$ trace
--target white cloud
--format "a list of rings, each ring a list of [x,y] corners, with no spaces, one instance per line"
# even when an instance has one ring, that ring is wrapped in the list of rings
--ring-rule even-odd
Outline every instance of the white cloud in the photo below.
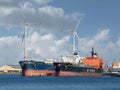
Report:
[[[65,30],[70,30],[74,27],[78,17],[72,14],[74,13],[67,15],[65,14],[63,9],[62,8],[58,8],[48,5],[47,6],[41,5],[40,6],[36,3],[42,4],[46,4],[52,1],[52,0],[10,0],[0,0],[0,26],[11,27],[13,30],[15,25],[15,27],[23,27],[24,17],[25,15],[25,17],[29,23],[37,23],[37,30],[44,31],[45,33],[46,30],[48,34],[43,33],[45,34],[41,35],[40,33],[34,31],[28,38],[29,38],[28,43],[29,43],[28,46],[29,55],[31,56],[44,57],[57,57],[61,55],[62,54],[67,53],[68,43],[70,38],[68,36],[61,38],[57,38],[54,34],[51,33],[55,32],[59,32]],[[18,61],[23,59],[23,47],[22,42],[20,37],[15,36],[12,34],[13,36],[0,37],[0,50],[1,64],[11,64],[18,63]],[[22,8],[20,8],[20,5],[22,5]],[[21,33],[23,30],[23,28],[22,28]],[[10,32],[11,28],[9,31]]]
[[[117,42],[115,43],[119,46],[117,47],[120,47],[120,37],[119,37]]]
[[[24,59],[22,57],[22,51],[21,42],[21,38],[20,38],[16,36],[12,37],[10,36],[8,37],[0,37],[0,65],[7,64],[18,64],[19,60],[20,60]]]
[[[103,61],[105,62],[107,61],[111,62],[112,61],[116,58],[120,58],[119,54],[120,52],[120,50],[118,49],[120,46],[120,39],[119,39],[115,42],[110,41],[110,37],[109,39],[110,35],[109,33],[110,29],[108,28],[106,29],[102,29],[99,31],[98,31],[96,35],[89,37],[85,37],[80,39],[80,44],[82,43],[81,47],[79,48],[80,54],[84,55],[88,55],[88,54],[90,55],[91,48],[94,47],[96,52],[97,52],[100,57],[103,57]]]
[[[68,36],[58,39],[54,35],[49,33],[47,34],[41,35],[37,32],[33,32],[32,34],[28,36],[27,43],[28,43],[27,45],[28,57],[33,58],[31,57],[36,58],[36,57],[39,58],[55,58],[59,59],[60,55],[66,53],[67,48],[65,48],[69,45],[67,43],[69,42],[69,38]],[[0,52],[1,62],[0,60],[1,64],[0,65],[7,64],[19,64],[17,63],[21,60],[23,60],[23,46],[22,39],[20,37],[14,36],[10,36],[6,37],[0,37]]]
[[[96,33],[97,34],[92,37],[81,38],[80,41],[82,43],[83,47],[86,47],[84,48],[88,47],[89,48],[95,46],[103,45],[103,44],[108,42],[109,40],[109,29],[102,29]],[[101,44],[100,45],[100,43],[101,43]]]
[[[103,41],[108,38],[109,30],[110,29],[106,28],[102,30],[103,31],[98,32],[96,36],[94,37],[96,41]]]
[[[7,4],[3,4],[2,7],[0,4],[0,13],[3,13],[0,16],[0,25],[3,25],[7,27],[7,26],[11,26],[11,27],[23,25],[25,17],[26,19],[29,23],[38,23],[37,27],[43,29],[47,31],[54,32],[59,32],[65,30],[70,30],[74,28],[78,18],[80,15],[79,13],[75,14],[74,13],[70,14],[65,14],[63,9],[61,8],[57,8],[49,5],[45,6],[41,6],[37,7],[36,6],[35,2],[39,2],[38,1],[42,3],[43,2],[43,0],[34,1],[30,0],[27,0],[23,1],[19,0],[15,2],[14,0],[10,2],[11,1],[7,0],[5,1],[1,1],[1,3],[11,3],[11,6],[13,3],[13,7],[8,7]],[[52,0],[44,0],[44,3],[45,2],[49,2]],[[20,5],[22,5],[22,8],[20,8]]]
[[[68,30],[73,30],[76,25],[77,21],[80,16],[80,13],[77,13],[65,14],[64,10],[61,8],[54,7],[49,5],[43,6],[46,4],[52,1],[53,0],[0,0],[0,25],[3,25],[7,27],[9,26],[12,27],[16,26],[20,27],[21,23],[23,25],[24,22],[23,13],[29,23],[35,23],[39,24],[33,27],[38,27],[37,30],[44,31],[45,33],[43,34],[38,33],[33,30],[32,34],[28,37],[28,47],[29,55],[33,57],[34,56],[46,58],[44,57],[54,57],[58,59],[58,58],[61,54],[63,55],[71,51],[72,49],[70,43],[72,41],[70,37],[69,36],[65,36],[61,38],[55,37],[59,34],[61,34],[61,31]],[[106,29],[99,29],[101,30],[96,33],[96,35],[89,37],[80,38],[80,45],[82,42],[82,47],[79,47],[80,54],[85,55],[90,51],[92,47],[95,47],[95,49],[101,57],[105,58],[105,60],[107,59],[112,60],[117,57],[120,58],[119,54],[120,52],[119,47],[120,49],[120,36],[117,41],[113,42],[109,40],[110,34],[109,35],[110,29],[108,28],[104,28]],[[23,49],[21,39],[20,37],[14,36],[8,37],[10,36],[5,36],[7,37],[0,37],[0,50],[1,64],[11,64],[18,63],[18,61],[23,59]],[[22,9],[18,6],[22,3],[23,7]],[[59,32],[58,34],[54,35],[55,32]],[[42,4],[44,4],[39,6],[37,3]],[[45,31],[49,31],[47,32],[47,34]],[[52,32],[50,33],[48,33],[48,32]]]
[[[4,16],[5,14],[5,16],[10,14],[13,9],[9,8],[11,9],[7,8],[8,9],[4,8],[0,8],[0,12],[3,14],[0,15]]]
[[[34,32],[31,36],[30,38],[29,36],[29,40],[31,40],[31,42],[34,42],[32,43],[37,42],[40,40],[40,37],[38,33],[36,32]]]
[[[18,6],[22,8],[22,9],[34,7],[34,6],[31,2],[27,1],[23,3],[19,3],[19,5]]]
[[[66,49],[65,48],[69,45],[67,45],[70,39],[69,36],[63,37],[64,38],[57,39],[57,37],[56,37],[52,34],[49,33],[44,35],[41,35],[36,32],[35,32],[27,38],[29,39],[28,42],[29,43],[28,48],[29,54],[33,55],[36,54],[40,57],[40,56],[44,58],[48,57],[53,58],[59,58],[61,54],[65,53],[66,51]],[[32,39],[30,38],[34,38],[34,40]],[[34,50],[34,54],[32,53]]]
[[[51,6],[47,6],[45,7],[39,8],[39,12],[47,14],[54,17],[59,17],[64,15],[64,10],[61,8],[56,8]]]
[[[64,46],[63,44],[65,44],[67,40],[67,42],[68,42],[70,38],[71,37],[68,36],[64,37],[60,40],[55,41],[55,43],[58,47],[59,46],[63,45]]]
[[[35,43],[33,42],[38,42],[42,40],[53,40],[54,38],[54,36],[53,35],[49,33],[50,34],[44,34],[46,35],[42,36],[37,32],[33,32],[28,39],[29,39],[31,43],[32,42]]]
[[[37,3],[42,4],[46,4],[52,1],[53,0],[33,0]]]
[[[69,37],[71,36],[65,36],[61,38],[57,38],[54,34],[47,33],[45,34],[41,34],[37,32],[33,31],[28,37],[28,46],[27,51],[28,49],[28,55],[29,57],[46,58],[57,58],[55,59],[59,60],[61,55],[65,55],[71,53],[72,48],[70,43],[72,38]],[[101,33],[108,32],[108,30],[104,31],[106,30],[103,29],[95,35],[96,36],[100,36],[104,37],[104,39],[97,39],[97,41],[96,42],[96,38],[93,36],[92,36],[88,38],[87,37],[83,38],[80,39],[80,42],[83,42],[83,46],[79,47],[80,55],[80,56],[84,56],[88,55],[88,54],[92,47],[95,47],[95,51],[97,52],[100,57],[103,57],[104,62],[109,61],[113,61],[114,58],[120,58],[119,54],[120,52],[119,47],[120,49],[120,39],[119,39],[115,42],[113,42],[109,41],[109,33],[103,35],[103,34],[101,35]],[[19,64],[17,63],[21,60],[23,60],[23,45],[20,37],[14,36],[9,36],[7,37],[0,37],[0,50],[1,64]],[[104,40],[105,39],[105,42]]]

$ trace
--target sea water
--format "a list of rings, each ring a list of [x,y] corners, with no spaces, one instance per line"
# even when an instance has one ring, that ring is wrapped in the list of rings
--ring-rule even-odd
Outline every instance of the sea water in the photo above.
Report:
[[[36,76],[25,77],[18,74],[14,74],[10,75],[6,74],[2,74],[1,76],[0,74],[0,90],[120,90],[120,77],[101,76],[100,78],[100,76],[90,77],[91,76],[87,77],[80,76],[76,77],[75,76],[73,77],[56,77],[50,76],[46,77],[42,76],[41,78],[40,76],[34,77]]]

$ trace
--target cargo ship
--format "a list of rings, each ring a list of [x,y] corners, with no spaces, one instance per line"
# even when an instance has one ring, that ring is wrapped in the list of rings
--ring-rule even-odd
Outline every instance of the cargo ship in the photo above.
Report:
[[[64,59],[63,61],[59,62],[49,62],[33,61],[34,60],[26,61],[21,61],[19,62],[21,66],[22,70],[22,75],[25,76],[101,76],[103,73],[103,65],[102,58],[99,58],[96,53],[95,54],[92,48],[91,56],[87,57],[83,57],[81,58],[77,55],[66,56],[66,58],[67,58],[65,62],[65,57],[60,57]],[[67,59],[70,60],[76,61],[75,60],[77,61],[75,62],[70,61],[72,62],[67,61],[68,60]]]
[[[62,59],[63,61],[59,63],[58,61],[58,65],[60,66],[60,71],[59,76],[101,76],[103,73],[103,65],[102,58],[99,58],[97,54],[97,53],[94,52],[94,48],[92,48],[91,55],[92,56],[81,57],[77,54],[71,55],[65,56],[67,57],[62,57]],[[56,69],[55,71],[57,72]]]
[[[64,56],[60,57],[61,59],[61,61],[59,62],[55,62],[58,60],[49,62],[48,61],[46,62],[42,60],[40,61],[33,60],[29,60],[27,57],[27,43],[26,45],[27,32],[26,28],[28,25],[29,24],[25,22],[24,25],[25,26],[24,31],[24,59],[23,61],[19,61],[22,71],[22,75],[25,76],[101,76],[103,73],[103,63],[102,58],[99,58],[97,54],[97,53],[94,52],[94,48],[92,48],[91,55],[92,56],[80,57],[78,54],[75,49],[75,36],[76,34],[78,38],[78,36],[77,34],[74,29],[73,34],[73,51],[71,55]],[[78,23],[77,26],[75,27],[78,27]]]

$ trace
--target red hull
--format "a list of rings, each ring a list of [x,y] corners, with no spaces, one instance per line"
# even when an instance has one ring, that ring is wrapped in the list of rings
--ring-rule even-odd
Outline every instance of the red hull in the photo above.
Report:
[[[25,76],[55,76],[55,71],[53,70],[26,70],[22,72],[22,75]],[[60,76],[102,76],[102,74],[100,73],[96,73],[84,72],[78,73],[74,72],[60,71],[59,77]]]

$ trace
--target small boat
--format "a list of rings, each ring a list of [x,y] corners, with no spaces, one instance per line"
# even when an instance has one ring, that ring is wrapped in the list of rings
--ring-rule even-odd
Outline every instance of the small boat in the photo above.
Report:
[[[110,75],[116,77],[120,77],[120,71],[115,71],[117,72],[111,72]]]

